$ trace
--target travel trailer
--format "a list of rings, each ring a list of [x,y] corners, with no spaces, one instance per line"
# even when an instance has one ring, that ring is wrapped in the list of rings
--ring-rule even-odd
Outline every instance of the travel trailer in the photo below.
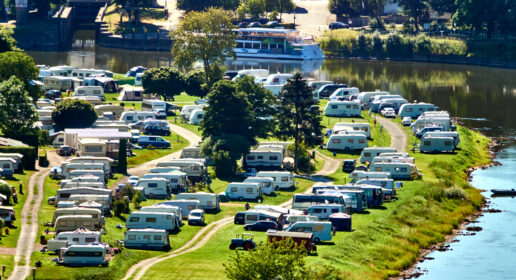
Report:
[[[142,187],[144,192],[144,196],[151,198],[170,198],[171,191],[170,186],[167,179],[150,176],[153,178],[142,178],[138,180],[137,187]]]
[[[338,204],[342,205],[347,208],[346,212],[350,212],[351,208],[351,197],[340,194],[333,193],[329,194],[298,194],[300,193],[294,195],[292,202],[292,208],[296,210],[302,210],[302,211],[306,210],[311,206],[315,204]]]
[[[16,172],[20,171],[20,173],[23,169],[23,165],[22,161],[23,157],[23,154],[15,153],[0,153],[0,158],[9,158],[14,160],[15,161],[13,165],[14,168]]]
[[[150,206],[146,206],[139,209],[140,212],[155,212],[172,213],[176,215],[177,223],[177,227],[180,227],[183,223],[183,216],[182,211],[180,207],[176,206],[161,204],[157,204]]]
[[[182,159],[174,159],[167,161],[163,162],[159,162],[156,167],[177,167],[181,171],[187,174],[188,179],[194,181],[201,181],[205,174],[206,170],[205,164],[205,160],[201,159],[193,159],[186,158]]]
[[[348,177],[352,179],[351,182],[356,182],[362,179],[378,178],[387,179],[391,179],[391,177],[390,173],[386,172],[382,172],[364,171],[353,171]]]
[[[329,101],[339,101],[348,100],[348,99],[351,95],[358,94],[360,93],[359,89],[355,87],[349,87],[347,88],[340,88],[334,91],[329,97]]]
[[[244,224],[251,224],[258,221],[262,221],[264,220],[277,222],[278,226],[281,226],[285,224],[285,218],[284,214],[277,212],[268,211],[264,210],[248,210],[243,213],[245,213]]]
[[[77,140],[77,152],[76,152],[78,156],[84,156],[105,157],[107,153],[107,144],[106,140],[97,139],[93,138],[82,138]]]
[[[126,229],[147,229],[145,228],[168,230],[166,231],[172,232],[178,229],[177,227],[175,214],[170,213],[158,212],[143,212],[137,211],[131,213],[127,219],[126,224]]]
[[[386,190],[390,190],[389,195],[392,195],[394,192],[394,188],[395,188],[393,179],[392,179],[372,178],[368,179],[363,179],[359,180],[354,184],[357,185],[372,185],[381,187]]]
[[[55,232],[58,233],[65,231],[73,231],[82,227],[94,231],[99,229],[98,219],[93,218],[91,215],[65,215],[57,217],[57,218],[54,224]]]
[[[261,80],[266,79],[269,75],[269,70],[265,69],[246,69],[238,71],[237,75],[231,80],[236,81],[238,81],[237,80],[246,76],[251,76],[255,78],[255,82]]]
[[[354,185],[351,184],[347,185],[336,185],[336,187],[339,191],[358,190],[362,190],[366,196],[367,202],[368,207],[378,207],[382,205],[383,203],[384,194],[383,192],[383,188],[378,186],[372,185]]]
[[[85,170],[76,170],[70,171],[67,179],[71,179],[84,176],[86,175],[90,175],[98,177],[100,180],[105,179],[107,179],[107,177],[104,172],[103,170],[93,169]]]
[[[200,159],[205,158],[201,153],[200,147],[186,147],[188,148],[184,148],[181,152],[180,158],[193,158],[195,159],[202,158]]]
[[[385,156],[379,155],[381,156],[377,156],[372,159],[371,164],[376,163],[382,163],[380,162],[389,163],[406,163],[415,164],[415,158],[411,157],[393,156]]]
[[[205,113],[203,109],[194,109],[191,113],[189,117],[188,122],[189,124],[198,125],[200,124]]]
[[[1,219],[8,225],[12,225],[13,221],[16,220],[14,208],[9,206],[1,206],[0,204],[0,219]]]
[[[448,131],[452,130],[452,125],[449,117],[441,116],[431,116],[427,117],[423,116],[420,116],[410,125],[412,133],[415,133],[421,129],[425,127],[434,125],[441,126],[443,127],[443,131]]]
[[[396,95],[389,94],[385,95],[376,95],[372,100],[369,105],[369,109],[373,112],[377,113],[380,112],[380,106],[384,100],[388,99],[403,98],[401,95]]]
[[[418,175],[417,169],[415,164],[403,162],[372,162],[369,168],[372,172],[388,172],[393,180],[408,180],[413,178]]]
[[[182,218],[187,218],[189,215],[191,210],[197,209],[201,209],[199,200],[185,199],[175,199],[173,200],[165,201],[158,204],[158,206],[164,205],[167,206],[176,206],[180,208],[182,214]]]
[[[289,189],[295,187],[294,177],[293,177],[292,173],[291,173],[287,171],[261,171],[256,174],[256,177],[269,177],[274,179],[274,181],[273,186],[275,190],[282,189]]]
[[[190,118],[190,116],[193,111],[198,109],[201,110],[208,105],[202,104],[198,105],[187,105],[183,106],[180,113],[180,117],[185,120],[189,120]]]
[[[106,157],[99,157],[83,156],[81,157],[74,157],[67,160],[67,162],[74,163],[103,163],[104,165],[104,172],[107,174],[111,175],[111,166],[114,161],[113,159]]]
[[[102,116],[104,113],[108,112],[112,112],[117,120],[120,117],[124,111],[124,107],[117,105],[104,104],[102,105],[97,105],[94,107],[96,112],[98,116]]]
[[[372,159],[382,153],[393,153],[397,152],[395,148],[389,147],[367,147],[362,150],[359,160],[362,163],[371,162]]]
[[[326,144],[326,148],[329,150],[342,150],[348,152],[355,150],[361,150],[367,147],[367,138],[364,134],[358,133],[352,132],[354,133],[344,133],[342,132],[338,134],[332,134],[329,138]]]
[[[144,179],[161,178],[166,179],[169,186],[171,192],[176,192],[182,190],[186,184],[186,180],[187,174],[178,170],[174,170],[164,173],[152,173],[146,174],[141,178]]]
[[[73,245],[69,247],[62,253],[60,258],[57,259],[57,263],[62,265],[69,266],[97,266],[101,265],[105,266],[108,262],[106,255],[106,249],[105,245],[97,244],[88,244],[86,245]]]
[[[211,210],[220,211],[219,198],[216,194],[203,192],[198,192],[196,193],[180,193],[175,196],[174,200],[198,200],[200,203],[200,208],[206,210]]]
[[[358,98],[357,99],[364,103],[364,104],[369,105],[372,101],[376,95],[388,95],[391,93],[384,91],[377,90],[373,92],[362,92],[358,94]]]
[[[101,231],[91,231],[84,228],[79,228],[73,231],[67,231],[59,233],[52,239],[47,242],[47,250],[51,252],[56,252],[63,248],[65,248],[74,245],[85,245],[95,243],[101,243]]]
[[[245,156],[245,165],[248,167],[264,167],[281,168],[282,166],[284,153],[283,152],[284,149],[280,146],[274,147],[260,146],[248,152],[250,153]]]
[[[256,200],[260,203],[262,199],[262,195],[260,185],[257,183],[246,182],[248,183],[242,182],[244,183],[229,183],[227,187],[225,192],[227,197],[231,200],[238,200],[242,201],[247,200]]]
[[[105,163],[77,163],[63,162],[61,165],[61,175],[65,178],[69,178],[70,172],[74,170],[100,170],[103,172],[105,171],[104,164]]]
[[[142,121],[148,119],[155,119],[155,115],[153,112],[141,111],[125,111],[120,115],[120,120],[124,121],[126,124],[133,123],[138,121]]]
[[[126,232],[124,238],[124,247],[134,249],[153,250],[166,250],[170,249],[170,244],[169,235],[167,231],[162,229],[152,229],[148,228],[146,229],[132,229]]]
[[[142,101],[143,99],[143,88],[139,87],[135,87],[125,86],[122,90],[118,98],[119,101]]]
[[[388,107],[393,108],[396,113],[399,112],[400,107],[404,104],[408,103],[408,101],[406,99],[402,98],[394,98],[390,99],[385,99],[381,100],[381,102],[378,108],[378,112],[379,112],[383,109]]]
[[[274,191],[273,183],[274,185],[274,179],[270,177],[248,177],[242,182],[247,183],[258,183],[260,187],[261,192],[264,194],[272,194]]]
[[[455,150],[455,139],[452,137],[435,137],[429,136],[422,138],[419,147],[419,151],[423,153],[453,153]]]
[[[423,135],[422,139],[426,137],[452,137],[454,140],[454,144],[456,148],[459,145],[460,141],[459,133],[455,131],[437,131],[435,132],[428,132]],[[1,153],[0,156],[2,156]]]
[[[371,128],[369,123],[361,122],[339,122],[334,125],[332,130],[332,134],[337,134],[341,131],[351,131],[360,132],[364,134],[367,138],[371,138]]]
[[[98,86],[80,86],[75,89],[75,90],[73,94],[73,97],[92,96],[100,98],[101,100],[105,100],[104,91],[102,87]]]
[[[11,158],[4,157],[0,157],[0,177],[4,177],[8,179],[12,178],[15,172],[16,160],[15,160]]]
[[[93,76],[101,77],[101,76],[113,78],[113,72],[105,70],[95,69],[76,69],[72,70],[71,75],[72,77],[76,77],[81,79]]]
[[[324,110],[325,116],[334,117],[357,117],[361,115],[362,106],[360,102],[356,101],[329,101],[326,106]]]
[[[111,199],[112,195],[112,190],[108,189],[98,188],[83,187],[80,187],[76,188],[69,188],[61,189],[57,190],[57,197],[56,201],[58,202],[63,201],[67,201],[73,195],[106,195],[110,197]]]
[[[62,91],[73,90],[77,87],[81,86],[82,84],[81,80],[80,80],[76,78],[57,76],[48,76],[50,77],[45,77],[43,81],[45,90],[58,90]]]
[[[99,226],[99,227],[105,224],[105,220],[100,210],[91,208],[75,207],[69,207],[71,208],[67,208],[57,209],[54,211],[51,223],[53,225],[55,225],[57,218],[61,216],[70,215],[88,215],[92,216],[93,220],[93,224]]]
[[[399,110],[398,115],[399,116],[403,118],[404,117],[410,117],[413,119],[417,118],[423,114],[424,112],[431,111],[435,111],[437,107],[433,104],[420,102],[418,103],[407,103],[402,105]]]
[[[340,204],[317,204],[311,206],[306,210],[306,214],[309,215],[318,217],[321,220],[328,219],[331,214],[338,213],[345,213],[345,206],[344,206]]]
[[[119,91],[119,87],[117,81],[116,82],[113,78],[105,77],[89,77],[83,79],[83,85],[86,86],[99,86],[103,88],[104,92],[111,93],[116,93]]]

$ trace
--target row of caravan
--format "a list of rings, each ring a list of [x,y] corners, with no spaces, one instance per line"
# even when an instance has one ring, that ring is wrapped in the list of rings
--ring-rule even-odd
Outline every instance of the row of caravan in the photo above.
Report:
[[[289,172],[285,171],[260,171],[253,177],[248,177],[242,182],[230,182],[226,188],[225,195],[229,200],[237,200],[241,201],[248,200],[255,200],[259,202],[263,201],[262,194],[269,195],[273,194],[275,190],[295,188],[294,176]]]

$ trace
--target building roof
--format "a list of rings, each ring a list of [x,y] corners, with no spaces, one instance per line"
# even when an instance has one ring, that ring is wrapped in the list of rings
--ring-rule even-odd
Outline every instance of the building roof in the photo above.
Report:
[[[121,132],[117,129],[92,128],[87,128],[85,129],[65,129],[65,134],[77,134],[78,139],[79,138],[125,138],[129,139],[133,137],[132,136],[130,132]]]
[[[25,147],[29,147],[28,145],[23,143],[23,142],[16,140],[8,138],[0,137],[0,146],[8,146]]]

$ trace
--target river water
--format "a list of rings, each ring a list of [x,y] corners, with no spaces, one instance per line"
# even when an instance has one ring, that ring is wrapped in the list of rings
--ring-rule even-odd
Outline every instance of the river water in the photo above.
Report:
[[[236,70],[254,68],[265,68],[273,72],[286,72],[301,71],[306,76],[321,80],[331,80],[357,87],[362,91],[371,91],[377,89],[386,90],[403,96],[410,101],[416,100],[435,104],[455,117],[461,117],[465,125],[491,136],[516,136],[516,70],[460,65],[387,61],[340,60],[310,61],[306,63],[250,60],[227,61],[228,70]],[[419,265],[420,269],[429,271],[420,279],[516,279],[516,266],[512,264],[516,257],[516,227],[511,223],[516,216],[516,198],[489,198],[490,192],[483,192],[491,202],[491,207],[504,211],[500,213],[487,213],[478,219],[477,225],[483,227],[482,231],[473,236],[460,236],[456,238],[460,241],[451,244],[451,250],[443,252],[435,252],[429,255],[435,260],[427,261]],[[147,67],[168,66],[173,64],[173,59],[168,52],[145,52],[95,47],[92,31],[78,31],[76,35],[72,50],[67,52],[53,53],[29,52],[37,64],[56,65],[71,65],[76,67],[108,69],[117,73],[124,73],[133,66],[141,65]],[[498,159],[503,165],[490,168],[486,170],[478,170],[473,173],[473,185],[480,189],[503,188],[516,188],[516,147],[510,147],[498,153]]]

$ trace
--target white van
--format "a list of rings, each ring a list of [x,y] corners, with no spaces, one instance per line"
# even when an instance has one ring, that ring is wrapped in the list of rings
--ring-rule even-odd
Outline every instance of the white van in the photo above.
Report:
[[[393,180],[408,180],[412,178],[417,175],[417,169],[415,164],[402,162],[375,162],[370,164],[369,170],[376,172],[388,172]]]
[[[287,171],[261,171],[256,174],[256,177],[269,177],[274,179],[273,187],[277,190],[280,189],[287,189],[294,188],[295,186],[294,178],[292,174],[293,173],[291,173]]]
[[[58,217],[55,222],[54,226],[56,234],[65,231],[73,231],[77,229],[82,227],[92,231],[97,230],[100,228],[97,222],[99,220],[94,218],[90,215],[64,215]]]
[[[458,146],[460,142],[460,138],[458,132],[454,131],[435,131],[433,132],[428,132],[423,135],[422,138],[429,137],[452,137],[454,140],[454,144],[456,148]]]
[[[317,205],[313,205],[309,207],[306,211],[306,214],[318,217],[320,219],[328,219],[331,214],[338,213],[345,213],[346,211],[345,206],[340,204],[321,204]]]
[[[339,134],[340,131],[351,131],[360,132],[364,134],[367,138],[371,138],[371,128],[369,123],[361,122],[339,122],[334,125],[332,129],[332,134]],[[352,129],[347,129],[350,128]]]
[[[126,222],[126,229],[143,229],[147,228],[158,229],[162,229],[171,232],[177,229],[177,225],[176,218],[175,214],[170,213],[158,212],[141,212],[137,211],[130,214]]]
[[[246,183],[229,183],[227,187],[225,192],[227,197],[231,200],[241,200],[239,201],[248,200],[256,200],[260,203],[262,200],[262,195],[259,183],[254,183],[248,182]]]
[[[455,139],[452,137],[432,137],[428,136],[430,137],[424,137],[421,141],[420,145],[419,146],[419,151],[423,153],[427,152],[438,153],[442,153],[447,152],[451,153],[454,152],[455,148]]]
[[[296,222],[288,227],[285,231],[294,232],[306,232],[313,233],[313,241],[317,243],[321,241],[328,241],[332,239],[332,234],[333,228],[331,222],[313,221],[309,221],[305,222]]]
[[[171,200],[162,202],[157,205],[158,206],[164,205],[165,206],[175,206],[181,208],[182,218],[187,218],[189,215],[191,210],[198,209],[200,209],[200,204],[199,200],[188,200],[174,199],[176,200]]]
[[[362,106],[359,101],[329,101],[326,106],[324,110],[325,116],[334,117],[357,117],[361,115]]]
[[[136,186],[139,187],[143,187],[144,193],[145,196],[150,198],[165,197],[169,198],[171,192],[169,184],[167,179],[151,176],[151,178],[141,178],[138,182]]]
[[[273,188],[274,180],[274,179],[270,177],[248,177],[242,182],[247,183],[257,183],[260,185],[260,189],[263,194],[270,194],[274,192],[274,186]]]
[[[73,245],[84,245],[94,243],[101,243],[101,231],[90,231],[84,228],[80,228],[74,231],[67,231],[59,233],[52,239],[47,242],[47,250],[53,252],[59,251],[61,248],[66,247]]]
[[[106,249],[105,245],[95,244],[88,244],[86,245],[73,245],[69,247],[63,252],[61,256],[57,261],[58,264],[69,266],[92,266],[107,265],[108,261],[106,254]]]
[[[138,210],[141,212],[155,212],[172,213],[176,215],[177,221],[177,225],[179,228],[182,224],[182,218],[183,216],[182,211],[180,207],[176,206],[161,204],[155,204],[157,205],[147,206],[143,207]]]
[[[372,159],[382,153],[395,153],[397,152],[395,148],[389,147],[367,147],[362,150],[359,160],[362,163],[371,162]]]
[[[342,132],[338,134],[332,134],[329,138],[326,147],[329,150],[342,150],[346,152],[349,152],[353,150],[359,150],[363,149],[367,147],[367,138],[364,134],[358,133],[344,133]]]
[[[209,210],[213,210],[220,211],[219,198],[216,194],[203,192],[198,192],[196,193],[180,193],[175,196],[174,200],[198,200],[200,203],[200,208],[202,209]]]
[[[205,113],[203,109],[196,109],[192,111],[189,117],[188,122],[189,124],[198,125],[200,124]]]
[[[137,249],[152,250],[166,250],[170,249],[170,244],[169,235],[167,231],[162,229],[152,229],[148,228],[146,229],[132,229],[126,232],[124,238],[124,246],[127,248]]]
[[[126,124],[133,123],[138,121],[142,121],[148,119],[155,119],[156,117],[154,112],[142,111],[124,111],[120,117],[120,120],[125,122]]]
[[[337,101],[346,99],[347,100],[351,95],[358,94],[360,93],[359,89],[355,87],[350,87],[348,88],[340,88],[334,91],[329,97],[329,101]]]
[[[104,91],[102,87],[98,86],[80,86],[75,89],[75,90],[73,94],[73,97],[92,96],[99,97],[100,99],[104,101],[105,100]]]
[[[264,221],[262,220],[272,221],[276,222],[280,227],[284,225],[285,223],[285,215],[281,213],[263,210],[249,210],[244,212],[245,213],[244,222],[246,224],[250,224],[254,223],[258,221]]]

